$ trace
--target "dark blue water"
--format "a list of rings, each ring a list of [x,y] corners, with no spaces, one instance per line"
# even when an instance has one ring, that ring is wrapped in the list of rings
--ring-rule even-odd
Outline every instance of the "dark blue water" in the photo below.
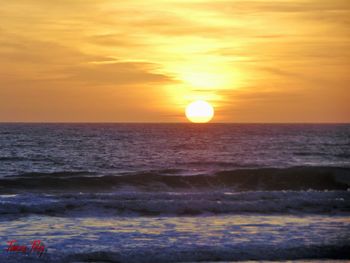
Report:
[[[45,242],[49,248],[43,262],[179,262],[202,261],[337,259],[350,259],[350,125],[311,125],[221,124],[198,125],[190,124],[0,124],[0,233],[2,247],[6,249],[6,242],[13,239],[26,243],[39,239]],[[37,257],[1,253],[0,262],[38,262]]]
[[[176,169],[185,173],[194,174],[201,172],[207,173],[225,170],[241,168],[315,166],[350,167],[350,125],[255,125],[221,124],[197,125],[187,124],[47,124],[0,124],[0,176],[17,175],[32,172],[42,173],[59,172],[90,172],[101,175],[109,174],[116,175],[126,172],[140,172],[156,170]]]

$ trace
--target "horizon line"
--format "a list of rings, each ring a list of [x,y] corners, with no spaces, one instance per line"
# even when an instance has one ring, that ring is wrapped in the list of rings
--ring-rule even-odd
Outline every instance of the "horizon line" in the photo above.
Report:
[[[97,121],[0,121],[0,124],[192,124],[196,125],[215,124],[326,124],[350,124],[350,122],[214,122],[203,123],[181,122],[122,122],[114,121],[116,122],[110,121],[103,122]]]

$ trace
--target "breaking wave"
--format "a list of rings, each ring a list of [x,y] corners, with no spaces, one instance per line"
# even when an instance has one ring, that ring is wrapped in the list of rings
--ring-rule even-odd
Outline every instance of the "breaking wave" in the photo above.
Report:
[[[98,175],[87,172],[71,172],[39,173],[29,173],[16,176],[5,177],[0,179],[0,193],[7,193],[19,190],[38,191],[44,190],[61,191],[89,191],[102,190],[109,191],[128,186],[147,191],[168,191],[172,189],[179,190],[192,190],[209,189],[210,191],[227,189],[239,191],[251,191],[264,190],[268,191],[279,190],[347,190],[350,186],[350,168],[322,167],[293,167],[291,168],[274,168],[244,169],[228,171],[222,171],[210,174],[183,175],[181,170],[174,170],[148,171],[129,174],[109,175]]]
[[[37,214],[75,216],[109,216],[121,215],[125,216],[182,215],[204,215],[255,213],[263,214],[282,213],[328,213],[350,213],[350,191],[275,191],[231,192],[170,192],[155,193],[145,192],[122,192],[115,193],[105,193],[55,194],[31,194],[1,195],[0,200],[0,213],[4,215],[18,215]]]
[[[128,174],[100,176],[90,172],[29,173],[14,177],[13,176],[0,179],[0,213],[4,215],[17,215],[40,214],[72,216],[120,215],[130,216],[135,215],[147,216],[154,215],[186,215],[258,213],[262,214],[281,213],[350,213],[350,193],[349,189],[350,169],[345,168],[303,167],[295,167],[286,169],[269,168],[259,169],[251,169],[217,172],[213,174],[187,175],[183,171],[174,169]]]

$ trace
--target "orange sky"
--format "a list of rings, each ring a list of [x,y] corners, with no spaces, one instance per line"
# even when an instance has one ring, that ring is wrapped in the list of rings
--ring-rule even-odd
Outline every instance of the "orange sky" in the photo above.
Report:
[[[182,0],[149,0],[145,1],[127,0],[17,0],[1,2],[0,10],[0,121],[71,122],[185,122],[184,109],[192,100],[200,99],[209,101],[216,109],[215,122],[350,122],[350,0],[344,0],[226,0],[222,1]]]

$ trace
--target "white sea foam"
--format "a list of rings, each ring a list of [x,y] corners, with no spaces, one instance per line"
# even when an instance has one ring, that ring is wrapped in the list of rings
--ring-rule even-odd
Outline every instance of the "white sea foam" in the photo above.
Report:
[[[47,195],[45,194],[19,194],[12,196],[0,197],[0,213],[4,215],[19,214],[23,215],[30,214],[45,214],[70,216],[75,215],[89,215],[93,214],[104,215],[183,215],[216,214],[257,213],[267,214],[272,213],[350,213],[350,192],[346,191],[260,191],[238,192],[209,192],[205,191],[185,192],[144,192],[136,191],[130,192],[120,191],[122,192],[93,194],[92,193]]]
[[[33,256],[29,257],[4,253],[0,253],[0,262],[35,262],[120,262],[134,263],[153,262],[157,263],[170,262],[201,262],[211,261],[216,262],[246,260],[275,260],[320,259],[330,258],[339,259],[350,259],[350,252],[348,228],[348,216],[312,215],[226,215],[211,217],[206,216],[186,217],[72,217],[33,216],[0,221],[0,228],[4,240],[15,239],[21,244],[29,244],[32,239],[40,239],[48,248],[46,256],[39,260]]]

